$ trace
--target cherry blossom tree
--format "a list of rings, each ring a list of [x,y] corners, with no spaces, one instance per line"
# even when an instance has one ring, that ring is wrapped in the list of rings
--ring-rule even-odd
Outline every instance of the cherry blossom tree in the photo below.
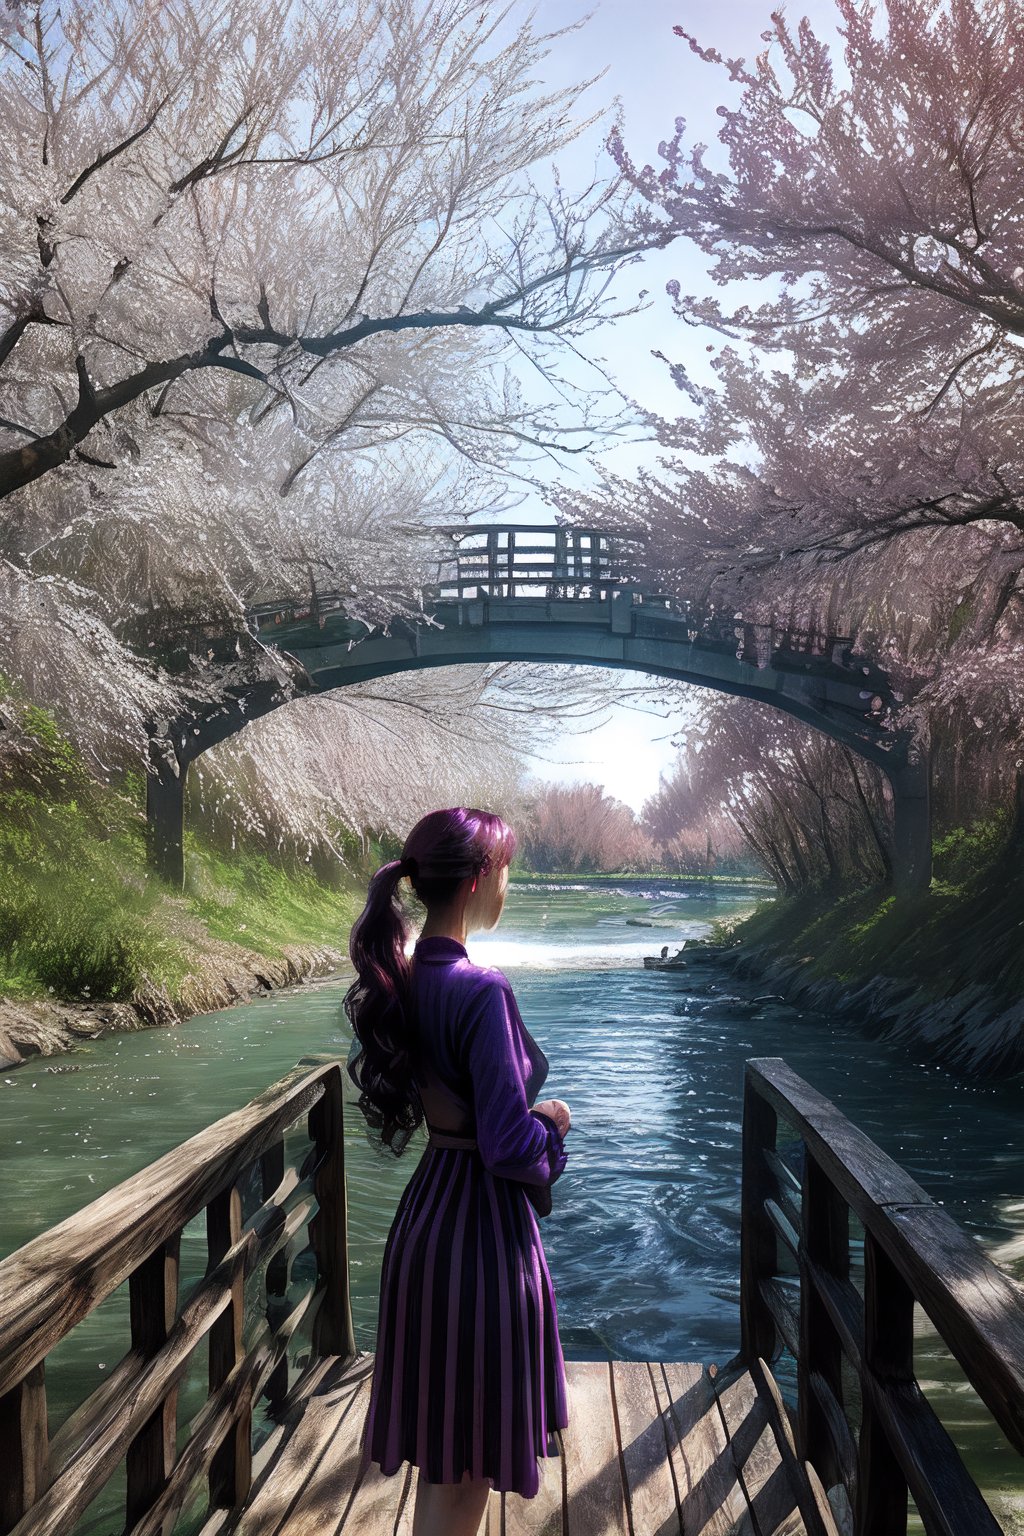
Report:
[[[125,0],[0,0],[0,499],[0,557],[9,598],[0,625],[0,668],[26,681],[68,724],[104,772],[147,750],[148,739],[250,687],[294,691],[288,664],[251,636],[244,617],[253,601],[341,591],[352,616],[373,625],[420,614],[417,592],[433,573],[438,527],[508,502],[510,477],[530,478],[533,459],[582,450],[619,429],[624,409],[598,369],[593,390],[562,387],[560,356],[577,358],[587,332],[616,315],[615,274],[668,234],[620,175],[570,190],[551,168],[558,151],[595,122],[579,104],[588,82],[552,92],[538,83],[546,53],[563,34],[546,34],[511,5],[480,9],[459,0],[349,0],[331,8],[312,0]],[[255,743],[219,757],[238,777],[236,803],[254,827],[267,803],[288,794],[279,763],[322,744],[332,712],[297,708],[276,729],[277,766]],[[295,837],[326,828],[343,769],[339,755],[298,797],[305,810],[279,819]],[[353,819],[377,815],[354,796]],[[221,782],[212,760],[199,779]],[[451,693],[477,709],[470,689]]]
[[[837,50],[806,20],[797,27],[773,12],[754,63],[722,57],[682,27],[676,33],[706,65],[725,71],[739,99],[722,108],[718,145],[691,144],[682,118],[660,150],[661,168],[639,165],[618,130],[610,144],[623,175],[704,255],[716,294],[667,285],[676,315],[712,355],[712,385],[700,388],[683,362],[671,366],[683,396],[678,420],[653,423],[666,453],[632,482],[607,477],[595,496],[564,498],[562,506],[601,526],[647,535],[651,580],[707,608],[848,637],[887,667],[904,702],[903,720],[930,734],[939,814],[964,814],[964,784],[974,781],[997,801],[1012,792],[1024,718],[1024,511],[1020,430],[1024,293],[1021,114],[1024,17],[1008,0],[835,0],[841,43]],[[785,754],[796,804],[800,776],[793,766],[795,728],[787,727]],[[716,704],[722,722],[742,708]]]
[[[746,700],[722,702],[712,697],[687,733],[684,753],[644,810],[644,822],[661,841],[703,835],[716,826],[718,840],[735,856],[736,840],[741,840],[756,863],[788,893],[814,886],[839,887],[887,878],[892,872],[892,814],[883,775],[847,750],[763,705]],[[722,828],[722,823],[732,828],[732,842]]]
[[[593,873],[651,869],[658,861],[656,850],[629,806],[604,792],[599,785],[577,781],[571,784],[537,783],[528,807],[517,823],[524,867],[540,872]]]
[[[664,171],[634,165],[618,131],[611,144],[623,171],[673,224],[711,258],[711,277],[719,284],[764,280],[769,291],[763,304],[734,306],[669,285],[681,317],[771,349],[796,347],[802,363],[818,369],[856,365],[894,371],[932,408],[951,393],[970,392],[970,380],[1019,377],[1024,319],[1024,267],[1020,260],[1022,146],[1016,129],[1024,103],[1019,60],[1024,42],[1024,16],[1011,0],[835,0],[843,53],[838,59],[805,18],[795,31],[776,10],[753,68],[740,59],[725,60],[680,26],[674,30],[707,63],[725,68],[742,89],[739,105],[719,108],[727,170],[709,164],[705,145],[685,149],[685,121],[661,147]]]
[[[553,339],[582,333],[608,313],[607,287],[617,268],[666,235],[650,219],[633,220],[623,177],[575,195],[531,181],[530,170],[581,131],[574,109],[583,85],[545,94],[528,87],[551,39],[510,21],[511,5],[484,12],[459,0],[319,5],[301,0],[94,4],[26,4],[4,9],[6,64],[0,157],[6,270],[0,276],[0,495],[9,496],[65,465],[113,467],[144,458],[169,418],[202,441],[237,423],[290,423],[284,461],[265,464],[283,494],[336,454],[418,431],[436,432],[471,456],[487,457],[495,439],[555,439],[550,400],[529,406],[509,376],[471,379],[495,361],[494,340],[534,342],[540,366]]]
[[[191,777],[189,818],[226,847],[240,838],[279,853],[313,858],[324,852],[345,859],[344,842],[367,831],[378,837],[410,825],[438,803],[487,804],[508,815],[518,830],[530,822],[535,793],[524,767],[525,756],[542,754],[555,715],[566,730],[583,729],[611,703],[629,700],[616,675],[589,668],[503,663],[451,666],[395,675],[298,700],[257,720],[197,759]]]

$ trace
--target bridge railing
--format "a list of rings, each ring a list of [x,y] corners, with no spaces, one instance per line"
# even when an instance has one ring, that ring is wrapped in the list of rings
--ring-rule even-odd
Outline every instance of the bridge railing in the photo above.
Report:
[[[644,583],[636,574],[636,558],[643,546],[641,541],[586,528],[507,524],[476,528],[446,528],[453,548],[438,559],[435,580],[430,590],[440,602],[468,597],[557,599],[561,598],[605,600],[612,589],[634,581],[641,596]],[[671,599],[654,597],[646,599],[668,605]]]
[[[796,1358],[799,1453],[814,1467],[826,1488],[844,1487],[857,1536],[903,1536],[907,1529],[909,1490],[928,1536],[998,1536],[1001,1530],[915,1377],[913,1308],[919,1303],[1015,1451],[1024,1454],[1024,1289],[992,1262],[906,1172],[780,1059],[747,1062],[744,1100],[741,1250],[741,1357],[746,1364],[772,1360],[783,1346]],[[863,1229],[862,1288],[853,1279],[851,1217]]]
[[[252,1479],[252,1413],[261,1396],[279,1406],[289,1393],[289,1346],[304,1319],[311,1319],[313,1355],[354,1354],[348,1271],[341,1068],[336,1061],[309,1059],[251,1103],[206,1129],[0,1262],[0,1533],[31,1536],[70,1532],[122,1467],[126,1477],[124,1536],[166,1536],[198,1479],[207,1479],[210,1509],[237,1508],[245,1501]],[[63,1338],[127,1280],[132,1346],[50,1439],[45,1382],[46,1359]],[[178,1450],[178,1388],[197,1349],[208,1345],[208,1395]],[[205,1213],[207,1271],[183,1299],[177,1293],[183,1229]],[[316,1260],[316,1280],[294,1305],[290,1293],[292,1262],[310,1249]],[[300,1168],[286,1161],[286,1133],[305,1114],[312,1144]],[[254,1335],[245,1340],[246,1282],[264,1267],[259,1308],[264,1318]],[[255,1185],[262,1199],[243,1221],[243,1198]],[[299,1248],[299,1235],[310,1214],[307,1244]]]
[[[646,538],[587,528],[509,524],[474,526],[459,525],[430,529],[432,538],[448,537],[451,546],[435,557],[432,576],[419,593],[423,606],[481,600],[609,602],[613,597],[643,609],[648,627],[662,614],[675,639],[683,628],[693,642],[730,651],[753,666],[802,664],[810,658],[826,659],[848,670],[852,640],[815,621],[800,624],[793,614],[766,622],[749,620],[730,607],[706,606],[657,590],[658,580],[651,577]],[[313,591],[306,600],[253,603],[248,620],[260,636],[292,624],[327,626],[331,615],[343,614],[351,595],[336,591]]]

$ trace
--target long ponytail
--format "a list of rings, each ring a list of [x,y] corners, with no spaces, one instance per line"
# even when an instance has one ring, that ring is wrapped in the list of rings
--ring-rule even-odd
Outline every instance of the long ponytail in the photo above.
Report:
[[[410,930],[399,896],[399,881],[407,874],[417,897],[429,908],[453,901],[463,880],[510,862],[516,847],[515,833],[496,814],[471,808],[457,807],[431,812],[419,820],[407,837],[402,858],[383,865],[370,880],[366,905],[350,931],[349,954],[357,974],[344,999],[344,1009],[353,1027],[353,1040],[347,1064],[348,1075],[360,1091],[357,1103],[369,1126],[371,1143],[381,1154],[386,1147],[398,1157],[426,1116],[416,1082],[419,1056],[410,960],[405,953]]]
[[[371,1139],[381,1152],[386,1145],[398,1157],[425,1116],[413,1076],[415,1045],[410,1004],[410,962],[404,951],[410,933],[398,896],[398,882],[407,871],[403,860],[394,860],[378,869],[370,881],[366,906],[351,929],[348,952],[358,975],[344,996],[344,1008],[353,1028],[354,1040],[347,1067],[351,1079],[361,1091],[358,1104],[372,1132],[379,1133]]]

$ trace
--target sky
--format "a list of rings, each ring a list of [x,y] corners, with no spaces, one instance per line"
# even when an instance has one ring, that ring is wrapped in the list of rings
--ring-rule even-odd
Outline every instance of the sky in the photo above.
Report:
[[[720,124],[715,108],[736,102],[738,91],[724,71],[703,63],[671,29],[678,23],[727,56],[751,59],[765,47],[760,35],[770,24],[771,0],[729,0],[715,8],[685,0],[604,0],[592,7],[587,25],[554,45],[546,63],[545,84],[561,85],[605,71],[581,102],[593,111],[618,97],[624,116],[624,141],[635,162],[658,165],[657,144],[671,135],[677,115],[686,118],[688,140],[714,144]],[[712,382],[705,347],[712,340],[674,317],[664,283],[678,277],[685,291],[699,291],[707,282],[701,254],[678,243],[625,270],[616,291],[632,302],[642,288],[650,291],[651,308],[600,330],[589,345],[628,394],[669,418],[680,414],[685,401],[669,378],[667,365],[650,355],[659,349],[673,362],[682,361],[697,384]],[[659,707],[657,680],[629,671],[612,675],[624,689],[649,688],[642,712],[624,705],[611,706],[604,724],[581,735],[568,729],[554,734],[543,758],[530,758],[529,771],[554,782],[589,781],[639,811],[678,756],[670,738],[685,726],[685,715]],[[558,158],[565,183],[587,179],[606,131],[596,128]],[[822,37],[835,40],[836,12],[831,0],[806,2],[785,8],[792,27],[806,14]],[[540,24],[552,31],[587,15],[588,6],[568,0],[545,0],[536,8]],[[621,474],[657,460],[657,449],[648,443],[616,448],[603,462]],[[540,498],[515,510],[514,521],[554,522]],[[693,689],[694,708],[702,691]]]

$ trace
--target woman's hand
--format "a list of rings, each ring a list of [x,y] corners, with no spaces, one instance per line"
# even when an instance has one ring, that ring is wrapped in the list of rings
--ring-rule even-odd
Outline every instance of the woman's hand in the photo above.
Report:
[[[563,1137],[571,1127],[571,1113],[568,1104],[558,1099],[553,1099],[533,1105],[534,1109],[548,1116],[555,1121],[560,1133]]]

